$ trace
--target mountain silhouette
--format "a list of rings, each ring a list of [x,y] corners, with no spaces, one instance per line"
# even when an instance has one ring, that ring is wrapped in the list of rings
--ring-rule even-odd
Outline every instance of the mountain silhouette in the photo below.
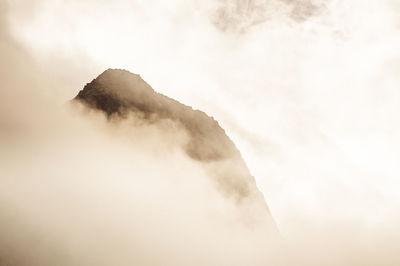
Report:
[[[190,158],[198,162],[206,168],[212,166],[215,171],[210,171],[210,175],[213,179],[214,183],[223,195],[232,198],[239,204],[243,202],[254,202],[261,207],[274,228],[274,223],[264,199],[239,152],[235,145],[220,126],[217,121],[203,112],[192,108],[157,92],[138,75],[125,70],[117,69],[108,69],[84,87],[73,100],[80,102],[92,109],[101,111],[110,119],[125,119],[132,113],[137,114],[142,119],[151,123],[164,119],[169,119],[181,125],[189,137],[189,141],[182,148]]]

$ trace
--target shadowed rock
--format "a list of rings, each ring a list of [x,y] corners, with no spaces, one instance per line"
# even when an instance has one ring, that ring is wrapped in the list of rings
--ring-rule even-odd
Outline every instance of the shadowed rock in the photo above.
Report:
[[[108,69],[84,87],[74,99],[83,103],[89,107],[101,111],[110,119],[115,118],[124,119],[131,113],[135,113],[142,119],[150,123],[154,123],[162,119],[170,119],[180,124],[189,137],[188,143],[182,148],[188,156],[202,165],[209,173],[217,187],[225,196],[234,198],[237,203],[246,202],[256,203],[257,206],[261,206],[262,212],[267,215],[273,225],[267,206],[237,148],[219,125],[217,121],[203,112],[182,104],[175,100],[154,91],[139,75],[133,74],[125,70]]]
[[[191,139],[185,150],[190,157],[196,160],[203,161],[210,161],[221,160],[228,157],[240,155],[234,144],[226,135],[224,131],[215,120],[199,110],[194,110],[190,107],[182,104],[170,98],[155,92],[140,76],[124,70],[116,70],[108,69],[81,90],[75,99],[82,101],[92,107],[105,112],[107,116],[118,116],[123,117],[130,112],[137,112],[142,114],[145,119],[162,119],[167,118],[177,121],[182,124],[191,137]]]

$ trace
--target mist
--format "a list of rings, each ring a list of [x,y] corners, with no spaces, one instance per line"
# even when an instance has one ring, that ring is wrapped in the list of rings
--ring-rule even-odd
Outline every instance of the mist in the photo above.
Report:
[[[79,1],[6,1],[1,3],[0,46],[1,103],[0,108],[0,156],[2,232],[0,257],[11,265],[266,265],[397,265],[396,243],[399,237],[400,184],[398,180],[399,137],[399,91],[400,63],[399,6],[396,1],[267,1]],[[284,240],[271,239],[262,224],[249,228],[243,221],[243,215],[257,215],[257,211],[246,214],[232,201],[222,196],[209,181],[208,173],[177,147],[188,139],[179,125],[143,125],[133,117],[122,123],[110,124],[102,114],[77,112],[66,105],[86,83],[109,67],[126,69],[139,74],[158,91],[215,117],[239,149],[267,203]]]

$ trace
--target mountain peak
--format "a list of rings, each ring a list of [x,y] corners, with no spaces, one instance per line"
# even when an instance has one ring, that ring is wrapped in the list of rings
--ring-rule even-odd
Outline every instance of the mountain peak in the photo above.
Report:
[[[235,145],[216,121],[205,113],[194,109],[166,96],[156,92],[138,75],[125,70],[117,69],[108,69],[84,87],[74,99],[86,105],[90,108],[102,111],[108,118],[117,117],[123,119],[130,113],[141,114],[137,116],[152,123],[158,120],[167,119],[179,124],[181,128],[187,132],[190,141],[181,148],[190,158],[200,163],[207,169],[214,169],[210,173],[213,177],[216,185],[224,194],[232,196],[239,202],[246,199],[252,199],[264,206],[268,210],[262,195],[257,188],[255,182]]]
[[[89,106],[105,113],[108,117],[123,116],[130,112],[139,113],[146,119],[150,117],[158,119],[170,119],[180,123],[194,139],[201,143],[195,144],[193,141],[186,150],[192,158],[202,161],[208,161],[219,160],[233,156],[241,156],[232,141],[226,136],[225,132],[213,118],[198,110],[194,110],[190,107],[182,104],[166,96],[156,92],[138,75],[122,69],[107,69],[91,82],[86,85],[78,94],[74,99],[84,103]]]

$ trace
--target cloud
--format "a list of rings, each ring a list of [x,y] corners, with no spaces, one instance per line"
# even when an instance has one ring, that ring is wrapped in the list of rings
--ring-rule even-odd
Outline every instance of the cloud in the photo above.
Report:
[[[317,15],[323,7],[323,2],[310,0],[233,0],[222,0],[213,17],[213,22],[216,27],[222,31],[235,32],[247,32],[252,26],[272,20],[276,19],[276,17],[287,17],[297,22],[301,22]]]
[[[255,265],[272,259],[276,264],[291,265],[290,254],[298,265],[320,265],[321,261],[333,265],[374,264],[397,264],[396,244],[398,240],[399,187],[397,160],[399,148],[398,133],[399,35],[398,4],[394,1],[329,1],[315,11],[304,11],[306,19],[296,21],[291,14],[297,3],[273,2],[280,8],[258,9],[248,12],[228,8],[227,25],[235,32],[246,29],[245,34],[226,34],[215,27],[213,20],[221,5],[214,1],[103,1],[99,2],[43,1],[34,14],[12,1],[8,2],[6,24],[2,24],[1,60],[1,176],[6,176],[1,185],[4,237],[3,254],[14,254],[9,257],[42,265],[60,261],[74,265],[76,261],[106,263],[112,259],[158,264],[164,261],[220,265],[224,262]],[[152,164],[141,163],[136,169],[129,159],[138,157],[130,148],[137,147],[145,161],[153,159],[168,176],[171,166],[180,169],[182,163],[189,174],[207,175],[177,150],[166,160],[162,154],[148,154],[142,145],[158,145],[149,132],[158,136],[157,129],[140,129],[147,141],[130,143],[123,130],[109,131],[106,123],[96,115],[89,122],[61,112],[58,103],[64,103],[97,74],[109,67],[125,68],[140,74],[158,91],[214,116],[238,146],[272,209],[273,214],[287,239],[284,248],[277,242],[272,249],[258,232],[248,232],[236,223],[245,217],[206,184],[185,183],[185,177],[165,183],[153,175],[132,193],[127,192],[132,176],[116,180],[109,178],[115,172],[152,173]],[[184,201],[197,203],[205,210],[194,215]],[[70,171],[77,171],[88,180],[69,178]],[[151,197],[142,188],[149,186],[161,196]],[[176,210],[164,215],[169,197]],[[36,251],[23,258],[30,243],[36,244]],[[185,196],[185,185],[198,192]],[[29,183],[19,177],[40,176]],[[265,23],[254,24],[258,17],[265,19]],[[135,241],[134,249],[122,249]],[[212,198],[219,201],[216,207],[210,204]],[[238,256],[220,257],[227,252]],[[48,250],[53,250],[57,257],[50,256]],[[190,212],[186,217],[177,214],[182,212]],[[204,213],[213,218],[202,220]],[[198,229],[198,224],[205,224],[202,231]],[[100,184],[96,176],[102,177]]]
[[[0,262],[5,265],[114,265],[210,265],[217,264],[242,265],[249,260],[260,266],[264,261],[265,248],[271,240],[268,223],[259,212],[261,207],[251,202],[242,202],[240,206],[232,199],[223,195],[209,177],[212,172],[224,170],[219,166],[215,165],[206,170],[179,148],[188,139],[186,131],[172,121],[164,120],[152,124],[144,123],[140,118],[133,116],[124,121],[111,123],[101,113],[93,112],[83,114],[72,107],[59,104],[51,93],[55,82],[51,75],[52,71],[43,70],[31,56],[9,35],[8,39],[3,39],[1,52],[8,56],[7,63],[2,62],[2,75],[8,78],[2,80],[0,121],[1,131],[0,174],[1,178],[0,199],[2,237],[0,241]],[[234,253],[238,256],[220,256]]]
[[[186,133],[180,126],[166,120],[151,124],[141,122],[140,118],[132,117],[124,121],[110,123],[101,113],[93,112],[84,115],[76,110],[72,112],[42,96],[29,94],[32,98],[24,98],[24,105],[13,105],[12,109],[2,110],[2,114],[12,125],[1,120],[1,196],[2,221],[0,225],[4,233],[1,242],[0,256],[2,263],[13,265],[83,265],[91,264],[104,265],[115,263],[122,265],[140,264],[145,265],[205,265],[220,264],[241,265],[247,260],[264,256],[261,252],[271,239],[268,223],[260,212],[262,208],[252,202],[242,202],[240,206],[231,198],[223,196],[209,177],[211,171],[221,170],[221,166],[206,170],[179,148],[187,138]],[[19,97],[24,97],[27,84],[17,88]],[[240,256],[219,256],[240,251]],[[6,96],[2,101],[23,100]]]

